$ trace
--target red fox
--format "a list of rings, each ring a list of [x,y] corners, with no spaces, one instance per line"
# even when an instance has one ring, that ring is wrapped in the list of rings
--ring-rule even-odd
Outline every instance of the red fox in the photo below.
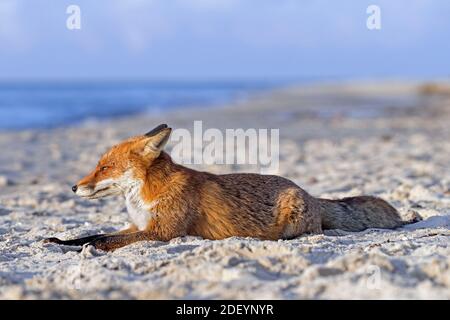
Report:
[[[287,178],[272,175],[246,174],[230,174],[218,175],[194,170],[174,163],[171,158],[163,149],[169,138],[172,129],[163,124],[144,135],[130,138],[115,146],[102,156],[95,169],[71,188],[79,196],[91,199],[96,199],[114,195],[123,195],[132,225],[127,229],[116,233],[96,235],[70,240],[61,240],[57,238],[48,238],[46,242],[79,246],[87,244],[101,250],[110,251],[138,241],[151,240],[167,241],[173,238],[188,235],[198,236],[209,239],[222,239],[234,236],[273,240],[294,238],[307,233],[321,233],[323,229],[338,229],[350,231],[359,231],[369,228],[395,228],[405,224],[396,209],[382,199],[370,196],[361,196],[332,200],[315,198]]]

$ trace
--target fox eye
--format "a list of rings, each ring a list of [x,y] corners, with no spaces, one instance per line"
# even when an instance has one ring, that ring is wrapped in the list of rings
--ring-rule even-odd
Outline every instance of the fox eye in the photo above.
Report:
[[[104,171],[108,169],[108,166],[103,166],[99,169],[102,171]]]

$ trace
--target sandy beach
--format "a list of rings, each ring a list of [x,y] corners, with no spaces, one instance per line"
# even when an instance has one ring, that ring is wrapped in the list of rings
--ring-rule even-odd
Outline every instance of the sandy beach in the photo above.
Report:
[[[251,99],[220,107],[183,109],[164,114],[137,116],[101,122],[91,121],[69,127],[46,130],[32,130],[0,133],[0,299],[218,299],[222,298],[239,299],[450,299],[450,94],[445,88],[409,83],[388,82],[294,87],[261,94]],[[192,237],[176,238],[169,242],[141,242],[107,253],[86,246],[80,254],[76,248],[42,243],[42,239],[55,236],[64,239],[125,228],[128,221],[124,201],[119,198],[88,200],[76,197],[69,188],[93,168],[101,154],[114,144],[127,137],[144,133],[159,123],[167,123],[174,128],[191,129],[195,120],[202,120],[204,128],[280,128],[280,157],[279,174],[292,180],[314,196],[333,198],[365,194],[378,196],[388,201],[406,217],[418,213],[424,220],[395,230],[371,229],[354,233],[335,230],[318,235],[306,235],[292,240],[264,241],[247,238],[235,238],[213,241]],[[221,173],[244,171],[249,168],[232,165],[194,165],[195,169]]]

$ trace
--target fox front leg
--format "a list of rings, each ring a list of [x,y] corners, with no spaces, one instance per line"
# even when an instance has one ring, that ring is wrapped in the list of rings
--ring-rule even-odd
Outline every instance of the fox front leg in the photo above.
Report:
[[[106,234],[96,234],[98,235],[93,235],[85,237],[75,239],[67,240],[61,240],[57,238],[53,237],[45,239],[43,243],[53,243],[62,245],[75,246],[81,246],[85,244],[93,241],[98,238],[106,236]]]
[[[114,233],[106,234],[100,234],[88,236],[85,237],[68,240],[61,240],[57,238],[53,237],[45,239],[43,243],[53,243],[62,245],[75,246],[81,246],[102,237],[115,235],[119,235],[131,233],[136,231],[137,227],[133,224],[128,228]]]
[[[111,251],[139,241],[158,240],[156,236],[152,233],[148,231],[139,231],[134,233],[124,234],[108,235],[101,237],[97,238],[86,244],[91,245],[97,249],[105,251]]]

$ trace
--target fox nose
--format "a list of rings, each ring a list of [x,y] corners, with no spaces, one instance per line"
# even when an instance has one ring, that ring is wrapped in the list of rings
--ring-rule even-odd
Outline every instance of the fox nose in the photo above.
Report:
[[[77,191],[78,187],[79,186],[75,185],[73,186],[72,187],[72,191],[75,192]]]

